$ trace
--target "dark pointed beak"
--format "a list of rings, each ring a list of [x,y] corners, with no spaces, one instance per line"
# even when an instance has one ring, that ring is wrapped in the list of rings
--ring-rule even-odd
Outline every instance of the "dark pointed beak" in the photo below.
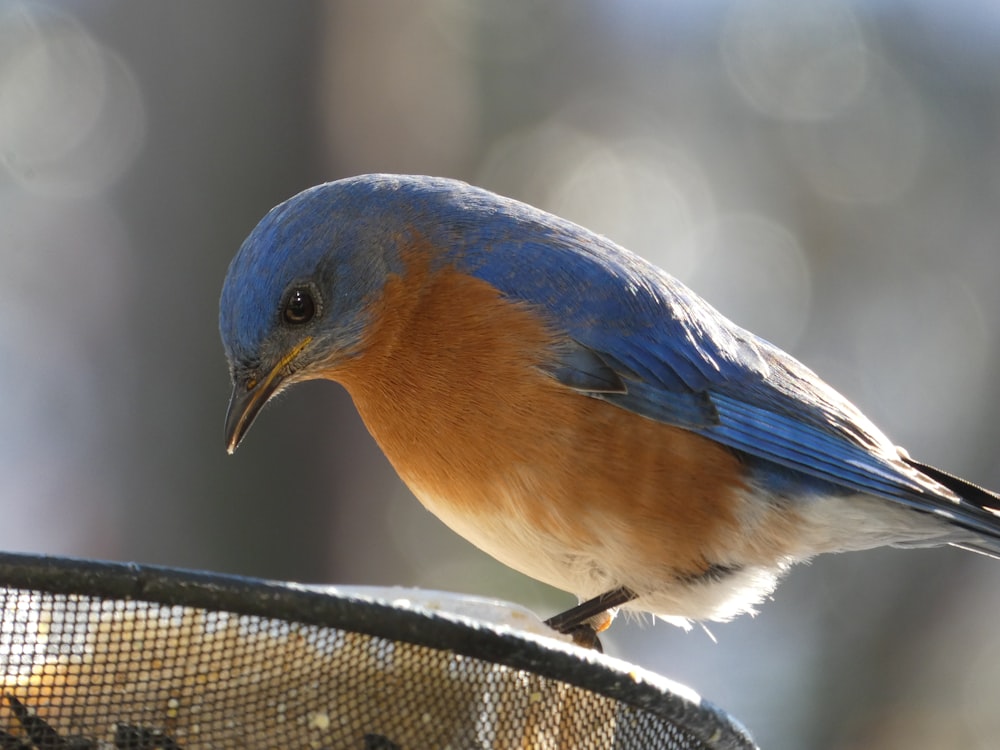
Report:
[[[233,454],[252,424],[257,415],[272,395],[276,392],[282,381],[278,378],[273,378],[267,384],[241,383],[235,383],[229,404],[225,424],[226,447],[227,453]]]
[[[311,340],[309,336],[287,353],[260,381],[254,378],[235,382],[228,408],[225,423],[226,453],[233,454],[261,410],[271,397],[277,393],[287,381],[292,372],[290,365]]]

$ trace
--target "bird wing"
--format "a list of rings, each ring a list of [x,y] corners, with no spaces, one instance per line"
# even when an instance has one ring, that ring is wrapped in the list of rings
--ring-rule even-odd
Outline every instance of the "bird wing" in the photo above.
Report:
[[[1000,521],[975,503],[966,502],[926,474],[907,464],[892,443],[852,404],[791,356],[734,324],[677,280],[631,253],[572,224],[545,220],[531,239],[499,240],[506,252],[496,253],[498,237],[491,237],[491,251],[467,259],[475,274],[489,281],[509,297],[535,306],[552,329],[567,336],[566,343],[546,369],[569,387],[645,417],[684,428],[749,455],[814,479],[858,492],[880,496],[923,511],[936,513],[978,533],[1000,539]]]

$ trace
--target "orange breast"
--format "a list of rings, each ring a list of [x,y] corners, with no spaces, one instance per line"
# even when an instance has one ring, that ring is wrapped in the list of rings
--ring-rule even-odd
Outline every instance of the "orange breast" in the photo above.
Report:
[[[692,433],[644,418],[569,389],[537,369],[559,338],[530,307],[505,300],[490,284],[449,269],[432,273],[413,255],[406,278],[390,277],[364,344],[364,354],[327,373],[349,390],[368,428],[405,482],[436,513],[492,553],[504,560],[506,540],[490,538],[520,530],[571,560],[576,549],[585,560],[611,536],[627,540],[637,563],[662,569],[665,576],[696,575],[718,560],[706,560],[706,540],[737,537],[740,526],[732,498],[742,486],[739,460],[730,450]],[[529,573],[529,561],[503,560]],[[530,555],[528,544],[507,557]]]

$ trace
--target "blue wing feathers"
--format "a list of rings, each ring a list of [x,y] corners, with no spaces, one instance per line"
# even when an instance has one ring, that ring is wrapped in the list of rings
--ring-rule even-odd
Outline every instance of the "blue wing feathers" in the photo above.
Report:
[[[994,537],[1000,536],[997,523],[974,507],[965,505],[902,462],[891,443],[858,410],[797,361],[731,322],[674,278],[604,238],[520,204],[512,204],[481,222],[464,237],[460,263],[508,296],[538,306],[548,323],[597,357],[590,363],[616,372],[626,388],[625,392],[595,389],[592,395],[646,417],[689,429],[755,458],[842,489],[881,496],[926,511],[957,515],[964,526]],[[598,382],[607,382],[607,374],[594,372]]]
[[[627,389],[618,372],[595,352],[569,340],[563,350],[559,351],[554,362],[544,364],[543,369],[558,380],[571,388],[589,393],[626,393]]]

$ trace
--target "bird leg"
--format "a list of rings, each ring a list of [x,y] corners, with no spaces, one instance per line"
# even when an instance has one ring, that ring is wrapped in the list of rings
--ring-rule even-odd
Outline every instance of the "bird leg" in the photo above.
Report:
[[[610,625],[612,617],[609,611],[638,598],[636,593],[623,586],[604,593],[575,606],[546,620],[545,624],[562,634],[571,636],[575,644],[603,652],[603,648],[597,635]]]

